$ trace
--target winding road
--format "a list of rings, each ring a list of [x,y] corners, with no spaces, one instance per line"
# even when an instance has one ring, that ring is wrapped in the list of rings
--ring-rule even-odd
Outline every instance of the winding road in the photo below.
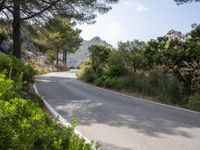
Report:
[[[75,76],[76,71],[72,71],[56,73],[51,73],[38,77],[36,84],[38,91],[49,104],[63,117],[68,120],[75,117],[78,121],[77,129],[89,139],[98,140],[101,144],[101,149],[104,150],[200,150],[200,113],[172,107],[128,96],[123,95],[86,84],[76,79]]]

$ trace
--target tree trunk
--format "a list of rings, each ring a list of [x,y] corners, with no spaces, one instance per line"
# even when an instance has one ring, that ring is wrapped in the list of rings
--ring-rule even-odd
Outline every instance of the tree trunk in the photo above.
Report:
[[[67,66],[67,52],[65,52],[65,66]]]
[[[21,57],[21,24],[20,9],[20,0],[14,0],[13,13],[13,56],[15,56],[15,57],[20,59]]]
[[[63,64],[65,64],[65,51],[63,49]]]
[[[59,51],[57,49],[57,59],[56,63],[58,66],[59,60]]]

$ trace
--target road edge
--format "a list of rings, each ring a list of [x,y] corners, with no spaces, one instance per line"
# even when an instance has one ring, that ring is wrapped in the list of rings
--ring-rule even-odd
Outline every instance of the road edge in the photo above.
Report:
[[[153,104],[154,104],[167,107],[170,108],[176,109],[189,112],[192,113],[199,114],[200,116],[200,112],[192,110],[191,110],[184,108],[174,106],[161,103],[153,101],[140,98],[128,95],[114,91],[108,89],[104,89],[106,88],[96,86],[89,83],[84,82],[76,78],[76,80],[82,83],[95,88],[98,89],[108,92],[112,93],[113,94],[122,96],[127,97],[133,99],[139,100]]]
[[[71,124],[58,113],[53,107],[49,104],[48,103],[40,94],[35,84],[33,84],[33,87],[36,93],[37,94],[41,97],[43,101],[45,106],[50,113],[54,118],[58,118],[58,119],[62,124],[63,126],[67,127],[71,127]],[[85,136],[78,130],[75,128],[74,131],[74,133],[85,140],[85,142],[92,145],[92,149],[95,150],[96,150],[95,146],[97,146],[90,141],[92,140],[90,140]]]

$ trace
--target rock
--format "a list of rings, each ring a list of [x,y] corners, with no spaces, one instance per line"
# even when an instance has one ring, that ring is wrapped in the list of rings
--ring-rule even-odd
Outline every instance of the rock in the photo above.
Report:
[[[164,36],[167,37],[171,40],[173,40],[177,39],[181,41],[184,41],[190,37],[188,36],[187,35],[180,32],[181,31],[176,31],[172,29],[173,30],[171,30]]]
[[[4,53],[9,53],[10,49],[11,50],[13,42],[12,39],[7,39],[9,40],[5,40],[1,42],[0,47],[0,51],[2,51]]]
[[[87,58],[89,57],[89,53],[88,48],[93,45],[101,45],[106,46],[112,48],[112,45],[108,44],[107,42],[100,39],[100,37],[96,37],[92,38],[92,39],[88,41],[84,40],[82,43],[82,44],[78,50],[73,54],[68,54],[67,59],[67,66],[70,67],[76,67],[80,65],[81,63],[82,62]]]
[[[36,59],[37,58],[36,54],[30,51],[26,50],[25,50],[24,54],[24,58],[27,59]]]
[[[25,49],[26,50],[36,53],[38,51],[38,47],[36,47],[33,43],[32,37],[30,33],[26,32],[22,32],[21,34],[21,38],[23,42],[23,46]]]

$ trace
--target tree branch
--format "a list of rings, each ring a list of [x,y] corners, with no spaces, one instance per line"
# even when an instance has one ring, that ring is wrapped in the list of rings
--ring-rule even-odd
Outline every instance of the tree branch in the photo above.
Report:
[[[7,1],[5,0],[0,0],[0,12],[3,10],[5,2]]]
[[[46,7],[42,9],[42,10],[31,15],[23,18],[20,19],[22,20],[27,20],[35,17],[42,14],[44,12],[49,9],[55,5],[62,0],[57,0],[55,1],[50,4],[48,4],[50,5]]]

